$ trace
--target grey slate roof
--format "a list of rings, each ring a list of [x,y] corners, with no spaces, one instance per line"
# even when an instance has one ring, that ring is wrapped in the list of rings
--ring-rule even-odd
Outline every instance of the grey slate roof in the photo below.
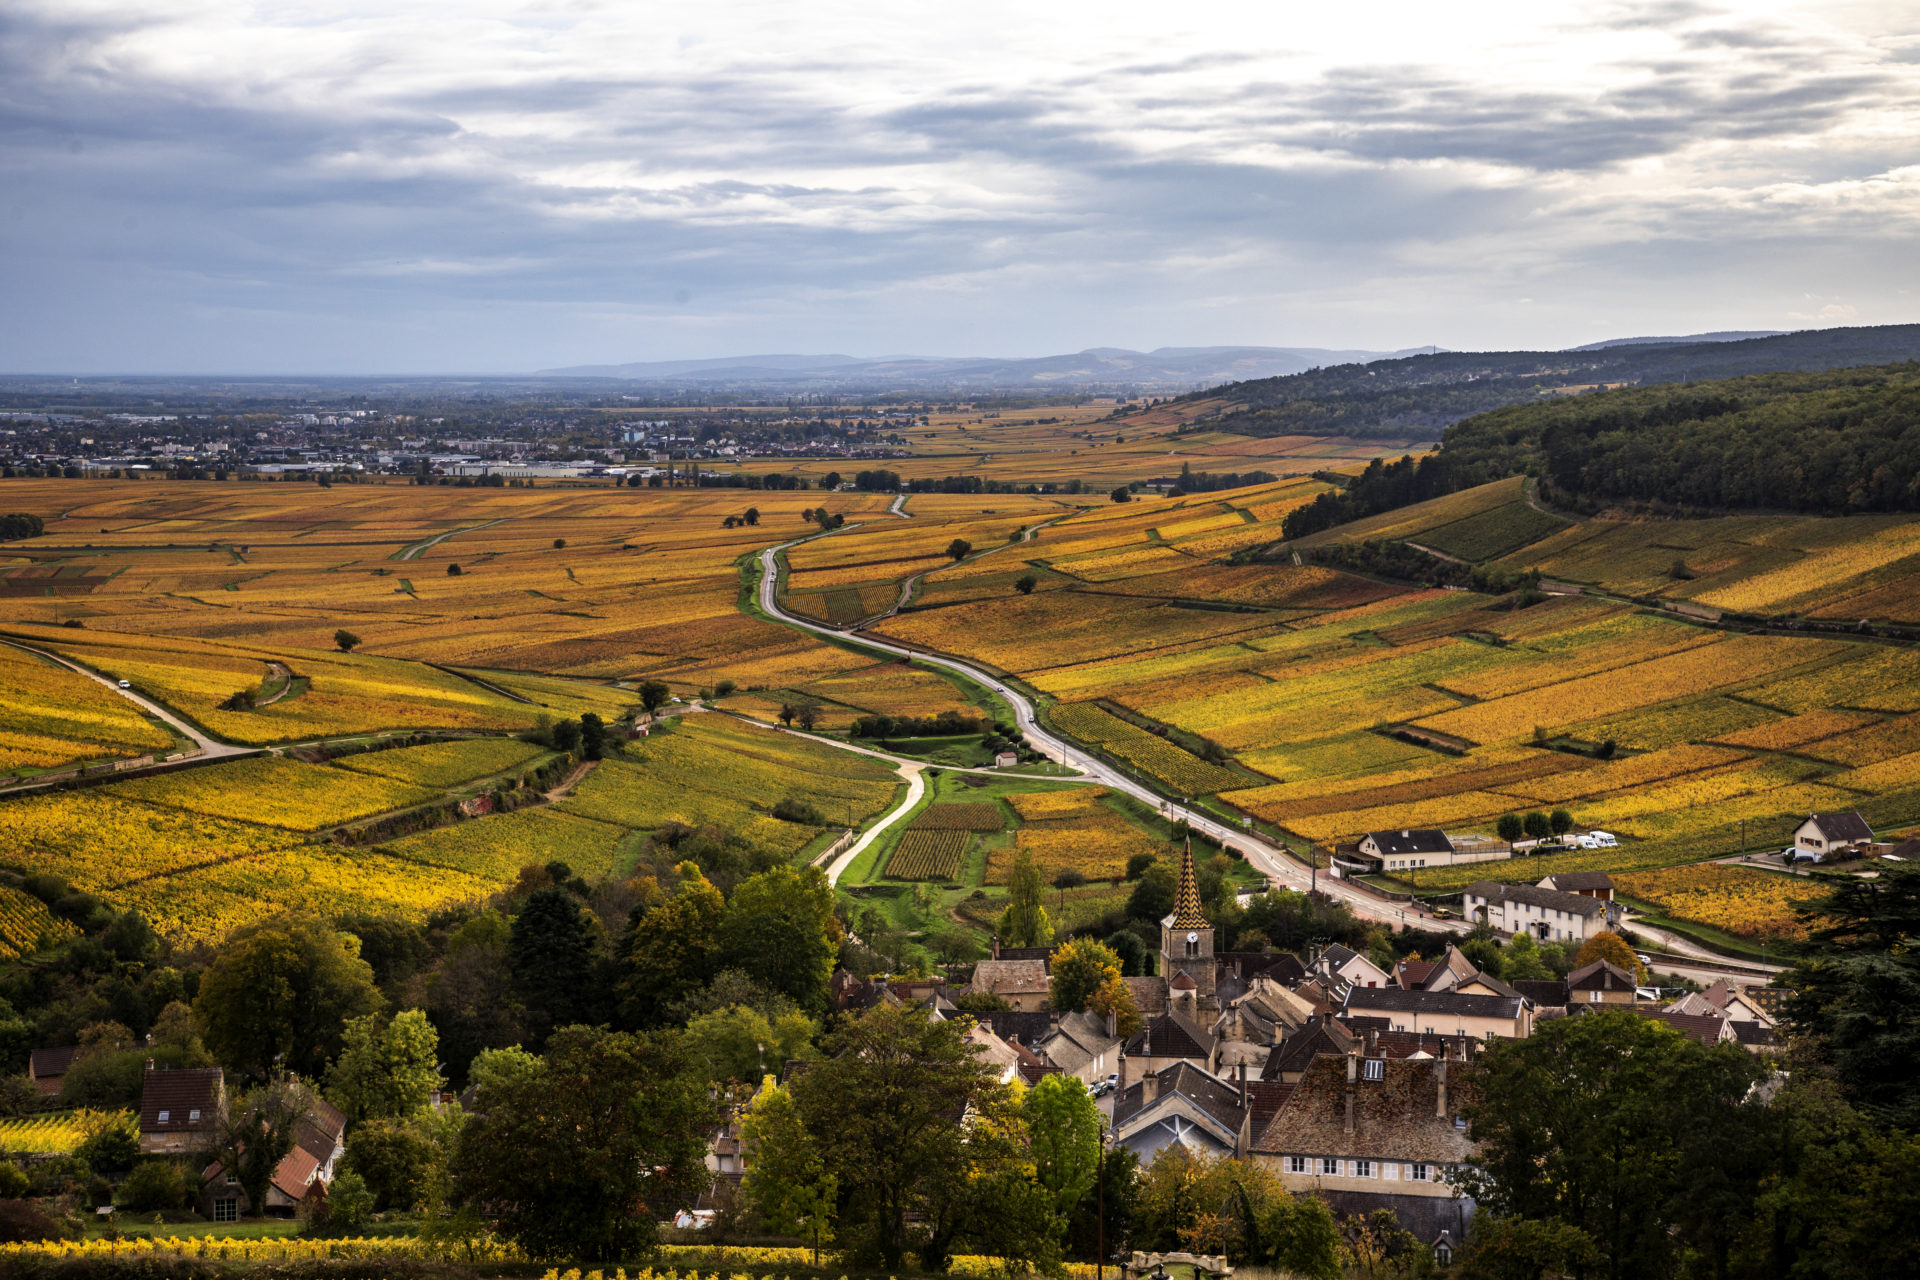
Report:
[[[1417,1012],[1440,1015],[1447,1014],[1470,1017],[1511,1019],[1519,1016],[1522,1000],[1518,995],[1510,996],[1463,994],[1451,991],[1412,991],[1395,988],[1353,988],[1348,992],[1345,1007],[1350,1012],[1371,1013]]]
[[[1552,888],[1565,892],[1584,891],[1611,890],[1615,887],[1608,873],[1594,871],[1557,872],[1546,878],[1553,880]]]
[[[1153,1018],[1126,1044],[1125,1051],[1128,1057],[1187,1058],[1207,1059],[1216,1040],[1211,1033],[1178,1011],[1169,1011]]]
[[[1570,991],[1600,990],[1605,991],[1634,990],[1638,987],[1637,977],[1601,958],[1568,974],[1566,985]]]
[[[1810,814],[1809,818],[1821,832],[1824,838],[1830,842],[1856,843],[1871,841],[1873,837],[1871,828],[1858,812],[1850,811],[1845,813]]]
[[[1144,1100],[1144,1089],[1139,1081],[1124,1090],[1114,1103],[1113,1120],[1116,1130],[1123,1128],[1131,1119],[1165,1099],[1177,1094],[1185,1097],[1222,1127],[1229,1136],[1238,1134],[1247,1111],[1237,1087],[1189,1063],[1181,1062],[1156,1072],[1157,1088],[1156,1098],[1151,1102]]]
[[[1453,845],[1443,831],[1438,829],[1404,829],[1370,832],[1367,837],[1372,840],[1383,856],[1396,856],[1423,854],[1453,853]]]
[[[1491,901],[1519,902],[1545,909],[1563,911],[1569,914],[1590,917],[1604,915],[1605,904],[1596,899],[1533,885],[1517,885],[1481,880],[1468,885],[1464,892],[1466,896],[1477,897]]]

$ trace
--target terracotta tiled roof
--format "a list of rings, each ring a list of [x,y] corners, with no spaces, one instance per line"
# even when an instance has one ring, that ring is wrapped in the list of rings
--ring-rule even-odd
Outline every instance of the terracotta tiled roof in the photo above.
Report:
[[[1403,988],[1419,988],[1434,970],[1440,967],[1439,962],[1404,960],[1397,967],[1398,980]]]
[[[1184,971],[1180,971],[1168,982],[1169,990],[1198,990],[1198,985],[1192,977]]]
[[[1718,1043],[1726,1036],[1727,1020],[1717,1015],[1698,1015],[1642,1008],[1635,1010],[1643,1016],[1662,1021],[1675,1029],[1699,1042],[1710,1046]]]
[[[1203,911],[1197,885],[1197,878],[1189,839],[1183,852],[1174,907],[1170,922],[1172,927],[1178,929],[1194,929],[1207,927],[1209,922]]]
[[[1359,1077],[1353,1084],[1353,1125],[1347,1130],[1348,1058],[1344,1055],[1323,1055],[1315,1059],[1278,1112],[1252,1145],[1255,1152],[1367,1158],[1447,1164],[1468,1160],[1473,1150],[1464,1130],[1455,1126],[1452,1116],[1460,1112],[1468,1079],[1460,1064],[1418,1059],[1386,1060],[1379,1081]],[[1438,1097],[1443,1073],[1449,1089],[1444,1109]]]
[[[1248,1080],[1247,1091],[1251,1107],[1252,1133],[1261,1133],[1292,1092],[1295,1086],[1277,1081]]]
[[[271,1179],[273,1186],[289,1197],[297,1201],[305,1197],[321,1163],[308,1151],[296,1145],[277,1165]]]

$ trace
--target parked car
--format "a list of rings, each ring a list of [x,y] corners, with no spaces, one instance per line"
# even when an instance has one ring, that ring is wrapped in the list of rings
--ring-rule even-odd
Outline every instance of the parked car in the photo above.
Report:
[[[1642,966],[1651,966],[1653,962],[1649,955],[1642,953],[1636,953],[1636,959]]]
[[[130,689],[131,687],[130,681],[122,678],[118,683],[117,687],[121,689]]]

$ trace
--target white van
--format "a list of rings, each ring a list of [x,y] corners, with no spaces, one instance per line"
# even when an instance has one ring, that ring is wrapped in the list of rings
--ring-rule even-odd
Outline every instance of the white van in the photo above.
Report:
[[[1598,830],[1589,831],[1587,838],[1595,842],[1589,847],[1600,848],[1611,848],[1618,847],[1618,838],[1613,834]]]

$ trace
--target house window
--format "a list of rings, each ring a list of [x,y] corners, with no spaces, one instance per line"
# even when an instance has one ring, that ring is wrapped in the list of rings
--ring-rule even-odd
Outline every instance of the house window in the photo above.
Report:
[[[196,1123],[200,1120],[201,1112],[197,1109],[192,1109],[189,1113],[189,1123]]]
[[[1286,1157],[1286,1169],[1288,1173],[1305,1174],[1308,1170],[1308,1162],[1306,1157],[1295,1155]]]
[[[1384,1059],[1367,1059],[1364,1063],[1364,1079],[1370,1081],[1379,1081],[1384,1079]]]
[[[1433,1255],[1437,1265],[1444,1268],[1450,1266],[1452,1255],[1452,1247],[1444,1241],[1434,1245]]]
[[[1602,992],[1598,989],[1594,989],[1589,992],[1589,1002],[1596,1003],[1602,1002]]]
[[[240,1185],[236,1174],[228,1171],[224,1176],[226,1186],[232,1187]]]
[[[166,1110],[162,1110],[158,1112],[157,1121],[161,1124],[165,1124],[169,1122],[170,1118],[170,1111]]]
[[[1424,1163],[1415,1163],[1410,1166],[1410,1179],[1414,1181],[1431,1181],[1431,1165]]]
[[[218,1222],[235,1222],[239,1221],[238,1199],[229,1197],[215,1200],[213,1204],[213,1221]]]
[[[1321,1161],[1321,1172],[1323,1176],[1338,1176],[1340,1171],[1340,1163],[1337,1158],[1323,1157]]]
[[[1370,1178],[1374,1176],[1374,1161],[1366,1159],[1361,1159],[1354,1162],[1354,1176],[1360,1178]]]

